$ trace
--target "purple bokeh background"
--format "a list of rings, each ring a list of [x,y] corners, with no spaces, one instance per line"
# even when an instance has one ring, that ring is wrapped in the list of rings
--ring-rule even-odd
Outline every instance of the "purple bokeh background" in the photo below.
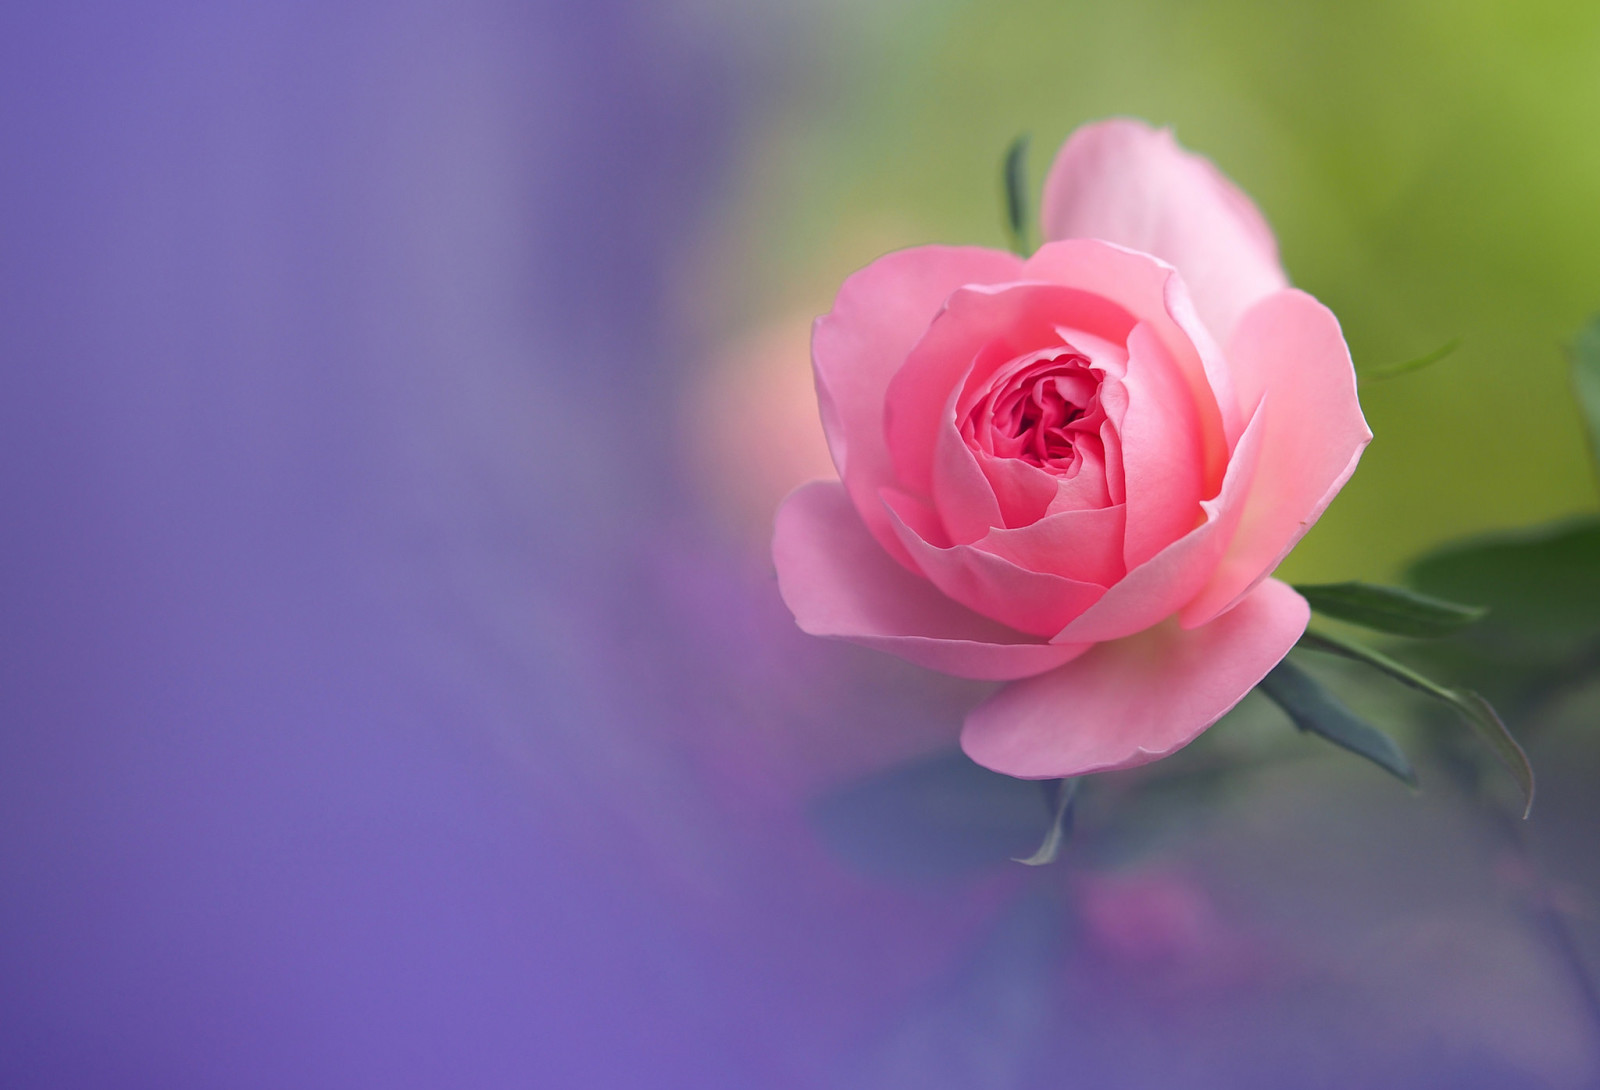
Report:
[[[1242,939],[1214,915],[1297,918],[1322,881],[1351,899],[1315,918],[1335,934],[1481,890],[1473,878],[1404,886],[1346,881],[1353,843],[1393,834],[1386,800],[1282,880],[1307,887],[1254,913],[1242,848],[1132,880],[1058,879],[1002,865],[955,884],[879,881],[839,862],[810,830],[802,803],[819,785],[889,760],[882,724],[918,724],[907,754],[947,740],[972,689],[795,633],[764,572],[706,528],[679,473],[676,403],[697,351],[674,316],[674,292],[738,146],[802,59],[780,23],[747,18],[726,38],[644,3],[17,4],[0,15],[0,587],[0,1085],[21,1087],[554,1086],[651,1087],[1185,1085],[1505,1085],[1533,1070],[1564,1086],[1588,1070],[1581,1025],[1555,1063],[1425,1025],[1373,1029],[1361,988],[1330,976],[1294,933]],[[1393,871],[1462,846],[1455,825],[1434,821],[1391,849]],[[1173,968],[1138,942],[1162,928],[1211,952]],[[1514,1006],[1536,1024],[1561,973],[1542,964]],[[1107,915],[1098,955],[1066,951],[1078,911]],[[1124,940],[1116,925],[1134,901],[1159,917]],[[1481,934],[1515,933],[1514,910],[1498,904]],[[1233,889],[1209,907],[1194,875]]]
[[[660,50],[640,4],[18,5],[0,19],[0,342],[5,648],[0,700],[0,1081],[9,1086],[754,1085],[738,1026],[723,1022],[718,980],[632,825],[677,782],[635,738],[640,717],[679,715],[655,693],[617,691],[631,661],[650,656],[655,623],[639,603],[641,541],[672,506],[672,485],[651,452],[672,440],[657,405],[684,353],[660,332],[665,278],[746,115],[741,86],[719,57]]]
[[[8,1086],[783,1086],[827,1082],[855,1005],[907,987],[896,968],[943,956],[916,938],[962,929],[993,897],[938,899],[907,929],[899,894],[867,888],[829,862],[792,806],[740,775],[750,755],[719,744],[750,724],[837,698],[806,696],[795,663],[835,660],[794,633],[769,586],[701,532],[677,476],[675,398],[691,352],[671,319],[671,290],[741,132],[762,105],[752,64],[783,64],[756,35],[720,52],[646,4],[487,4],[33,5],[0,21],[0,264],[5,620],[0,712],[0,1082]]]

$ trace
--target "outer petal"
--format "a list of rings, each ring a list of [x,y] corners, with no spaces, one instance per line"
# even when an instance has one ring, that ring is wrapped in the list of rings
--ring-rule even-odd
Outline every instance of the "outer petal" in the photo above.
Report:
[[[894,474],[884,435],[884,401],[888,383],[948,298],[959,286],[1015,280],[1022,261],[1007,252],[972,247],[927,246],[888,254],[845,280],[830,313],[818,319],[813,330],[812,354],[821,414],[834,462],[863,520],[884,548],[903,562],[909,561],[890,528],[878,498],[878,488],[893,483]]]
[[[788,496],[777,514],[773,550],[780,592],[802,630],[814,635],[838,637],[891,652],[924,667],[959,676],[990,680],[1006,680],[1031,676],[1070,661],[1088,648],[1048,644],[971,612],[892,560],[869,534],[841,483],[829,481],[805,484]]]
[[[1253,203],[1206,158],[1184,151],[1169,130],[1157,130],[1135,120],[1115,119],[1081,127],[1060,150],[1045,182],[1040,213],[1046,239],[1099,238],[1154,255],[1177,267],[1192,291],[1199,314],[1219,340],[1226,341],[1236,321],[1255,301],[1287,286],[1271,230]]]
[[[962,747],[974,761],[1002,773],[1023,778],[1053,778],[1133,766],[1163,757],[1184,746],[1234,706],[1282,659],[1305,629],[1309,616],[1308,603],[1287,585],[1271,579],[1258,586],[1233,610],[1200,628],[1185,630],[1170,622],[1128,639],[1102,644],[1067,666],[1006,687],[968,715],[962,735]]]
[[[1184,626],[1203,625],[1273,571],[1316,520],[1353,473],[1371,434],[1360,409],[1352,363],[1336,317],[1306,293],[1290,289],[1263,299],[1240,320],[1228,354],[1242,395],[1260,403],[1265,422],[1260,463],[1239,527],[1210,584],[1182,613]]]

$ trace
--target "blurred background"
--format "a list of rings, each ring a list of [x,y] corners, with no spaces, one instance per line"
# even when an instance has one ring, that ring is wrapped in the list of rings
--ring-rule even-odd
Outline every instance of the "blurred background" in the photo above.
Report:
[[[1033,134],[1035,187],[1060,140],[1082,121],[1123,113],[1170,125],[1251,193],[1277,231],[1290,277],[1338,313],[1361,371],[1461,345],[1431,368],[1361,386],[1375,440],[1351,484],[1282,569],[1293,580],[1398,579],[1417,554],[1468,535],[1593,515],[1598,497],[1562,351],[1600,298],[1600,7],[1576,3],[926,0],[230,3],[11,3],[0,17],[0,1084],[21,1087],[545,1086],[666,1087],[1582,1087],[1600,1085],[1600,896],[1595,587],[1558,580],[1560,647],[1538,642],[1542,613],[1437,659],[1491,691],[1544,777],[1533,821],[1512,823],[1495,773],[1399,692],[1323,669],[1351,703],[1416,748],[1420,793],[1294,730],[1256,696],[1186,752],[1143,773],[1094,778],[1063,862],[1022,869],[1047,817],[1035,788],[983,774],[949,755],[963,714],[987,689],[800,635],[778,600],[766,549],[772,511],[791,485],[830,472],[810,391],[806,331],[844,276],[888,249],[931,241],[1001,246],[998,159],[1019,131]],[[1581,583],[1596,545],[1583,535],[1562,554]]]

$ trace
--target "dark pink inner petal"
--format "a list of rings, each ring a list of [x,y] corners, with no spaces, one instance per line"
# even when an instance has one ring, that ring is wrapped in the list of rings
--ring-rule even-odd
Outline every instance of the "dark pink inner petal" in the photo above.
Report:
[[[1020,356],[992,371],[980,390],[969,390],[961,400],[969,405],[958,423],[963,438],[974,452],[997,458],[1018,460],[1058,478],[1074,478],[1083,467],[1086,455],[1095,465],[1104,463],[1104,448],[1100,433],[1107,416],[1100,402],[1101,376],[1096,372],[1089,357],[1068,344]]]
[[[892,458],[898,487],[932,496],[936,491],[934,465],[942,431],[956,433],[975,403],[993,387],[995,372],[1037,352],[1059,352],[1064,343],[1060,331],[1065,323],[1084,334],[1084,343],[1070,342],[1099,364],[1101,355],[1119,356],[1137,320],[1117,304],[1091,292],[1050,283],[1017,282],[986,287],[972,285],[953,292],[889,382],[883,406],[883,434]],[[978,454],[962,435],[951,434],[957,445]],[[954,415],[950,413],[952,391],[958,395]],[[938,501],[942,511],[949,503]]]

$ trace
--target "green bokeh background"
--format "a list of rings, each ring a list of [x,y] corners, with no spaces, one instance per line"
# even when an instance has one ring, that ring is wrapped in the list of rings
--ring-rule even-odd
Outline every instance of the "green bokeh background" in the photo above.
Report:
[[[804,78],[751,143],[726,223],[741,273],[735,308],[750,319],[803,305],[822,310],[842,277],[887,249],[933,241],[1004,245],[998,210],[998,160],[1015,133],[1033,133],[1035,188],[1060,140],[1081,122],[1120,113],[1174,126],[1181,142],[1210,156],[1257,200],[1277,233],[1289,276],[1339,315],[1359,370],[1409,360],[1459,336],[1460,350],[1427,370],[1362,385],[1362,401],[1376,437],[1353,481],[1281,570],[1290,579],[1392,578],[1408,558],[1442,539],[1594,509],[1597,496],[1566,374],[1563,346],[1600,302],[1600,4],[1365,0],[1323,5],[1165,0],[1066,4],[1023,0],[944,1],[814,9],[804,44]]]

